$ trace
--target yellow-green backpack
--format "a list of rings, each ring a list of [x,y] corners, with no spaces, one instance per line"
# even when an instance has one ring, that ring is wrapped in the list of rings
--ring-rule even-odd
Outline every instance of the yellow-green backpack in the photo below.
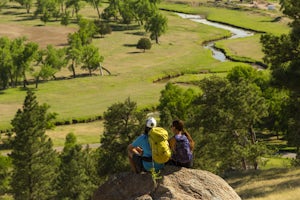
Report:
[[[170,159],[171,155],[171,150],[169,146],[168,139],[168,133],[164,128],[158,127],[153,127],[148,134],[148,137],[150,145],[152,152],[152,156],[153,160],[157,163],[165,163]]]

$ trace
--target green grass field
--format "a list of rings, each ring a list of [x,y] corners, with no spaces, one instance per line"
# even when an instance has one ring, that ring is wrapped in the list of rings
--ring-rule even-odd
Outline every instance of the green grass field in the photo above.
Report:
[[[212,72],[226,72],[234,66],[241,64],[237,63],[229,62],[222,63],[215,60],[210,56],[210,52],[200,45],[205,41],[223,37],[229,32],[208,26],[182,19],[171,12],[163,12],[168,18],[168,32],[160,38],[160,44],[154,44],[151,50],[143,53],[136,49],[135,45],[143,33],[143,29],[117,31],[100,39],[94,39],[93,43],[99,47],[101,55],[105,57],[103,65],[112,72],[113,76],[101,76],[81,78],[71,80],[55,81],[51,81],[41,84],[36,92],[39,102],[43,103],[47,102],[51,107],[50,111],[58,113],[58,120],[65,120],[100,115],[113,103],[123,100],[128,97],[137,102],[139,106],[143,107],[156,105],[161,91],[164,87],[164,84],[153,84],[153,81],[166,76],[180,74],[196,74],[204,70],[208,70]],[[212,20],[221,21],[239,26],[240,21],[243,21],[244,26],[251,27],[253,22],[257,28],[262,27],[267,29],[264,31],[282,32],[286,32],[288,29],[285,23],[271,23],[269,15],[242,11],[228,10],[221,8],[203,7],[191,8],[195,9],[192,13],[206,13]],[[0,130],[6,129],[10,128],[10,121],[13,117],[17,109],[21,107],[26,92],[19,88],[13,88],[1,92],[0,97]],[[247,39],[243,39],[220,42],[223,47],[231,54],[243,57],[245,56],[257,60],[261,60],[262,55],[258,41],[258,35]],[[24,24],[22,19],[28,18],[24,10],[14,8],[10,9],[10,13],[17,13],[13,16],[1,11],[0,23],[13,24],[20,24],[28,26],[36,26],[42,23],[38,20],[26,20]],[[82,14],[92,18],[96,18],[96,13],[90,6],[86,5],[82,10]],[[173,9],[189,12],[184,5],[176,5]],[[60,24],[52,22],[46,26],[58,26]],[[70,75],[70,72],[63,70],[62,75]],[[227,16],[221,19],[217,20],[218,16]],[[250,48],[244,48],[248,44],[252,44]],[[167,7],[163,3],[161,7]],[[175,4],[165,4],[171,6]],[[239,18],[236,17],[238,11]],[[260,25],[260,21],[265,22]]]
[[[299,199],[300,193],[300,168],[280,169],[273,169],[266,170],[250,171],[243,173],[233,174],[228,178],[224,178],[235,190],[240,196],[244,200],[295,200]]]

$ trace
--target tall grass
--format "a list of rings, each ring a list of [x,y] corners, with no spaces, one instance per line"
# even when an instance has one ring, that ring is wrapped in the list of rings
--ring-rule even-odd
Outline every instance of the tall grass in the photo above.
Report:
[[[235,190],[240,196],[244,200],[295,200],[299,199],[300,193],[300,168],[292,168],[288,169],[273,169],[257,171],[252,171],[244,173],[234,174],[229,178],[224,178]]]

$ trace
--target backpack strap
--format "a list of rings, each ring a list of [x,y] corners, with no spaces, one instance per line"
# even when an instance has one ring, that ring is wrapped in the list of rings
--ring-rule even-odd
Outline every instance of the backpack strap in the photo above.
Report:
[[[145,157],[143,156],[141,157],[143,161],[150,162],[152,162],[152,157]]]

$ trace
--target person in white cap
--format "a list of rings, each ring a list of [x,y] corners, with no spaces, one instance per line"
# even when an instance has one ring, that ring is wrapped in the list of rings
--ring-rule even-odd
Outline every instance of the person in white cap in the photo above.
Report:
[[[153,166],[156,172],[162,168],[163,168],[164,164],[159,164],[153,161],[152,158],[152,153],[150,145],[148,139],[148,132],[154,127],[156,127],[157,123],[154,117],[149,117],[146,121],[144,133],[135,139],[132,143],[128,145],[128,156],[131,168],[133,172],[138,173],[150,171]]]

